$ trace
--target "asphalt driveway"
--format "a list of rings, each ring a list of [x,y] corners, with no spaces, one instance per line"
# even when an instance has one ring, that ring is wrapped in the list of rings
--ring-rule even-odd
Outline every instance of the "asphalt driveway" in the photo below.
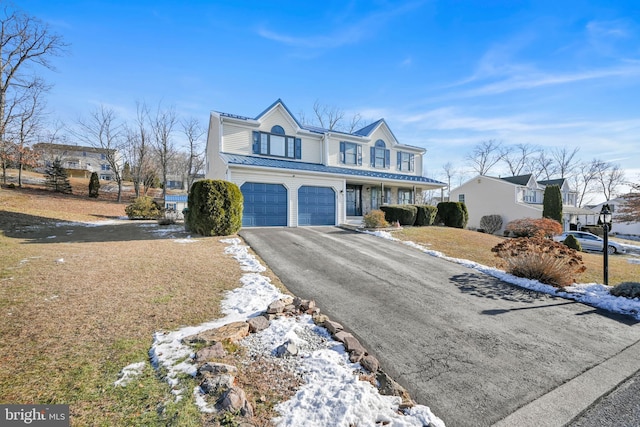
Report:
[[[379,359],[384,370],[406,387],[418,403],[426,405],[449,426],[471,426],[490,425],[502,421],[502,425],[562,425],[572,419],[595,400],[638,370],[637,352],[640,348],[640,325],[630,317],[613,314],[578,303],[519,288],[465,267],[426,254],[402,244],[333,227],[243,229],[240,234],[292,292],[301,297],[315,300],[324,313],[343,324]]]

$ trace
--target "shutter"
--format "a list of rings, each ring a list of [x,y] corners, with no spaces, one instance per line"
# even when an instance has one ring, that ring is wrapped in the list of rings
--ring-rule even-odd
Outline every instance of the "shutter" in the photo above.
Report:
[[[375,167],[375,147],[370,147],[370,159],[371,167]]]
[[[260,154],[260,132],[257,131],[253,131],[253,139],[252,150],[253,154]]]
[[[357,146],[357,163],[360,167],[362,164],[362,147],[359,143]]]
[[[390,150],[388,149],[386,150],[385,151],[385,166],[386,168],[390,168]]]
[[[295,159],[301,159],[301,138],[295,138]]]
[[[345,162],[345,143],[344,141],[340,141],[340,162],[344,164]]]
[[[410,154],[409,166],[409,170],[412,171],[416,170],[414,164],[415,156],[414,154]]]
[[[397,154],[397,170],[400,171],[402,170],[402,152],[398,151]]]

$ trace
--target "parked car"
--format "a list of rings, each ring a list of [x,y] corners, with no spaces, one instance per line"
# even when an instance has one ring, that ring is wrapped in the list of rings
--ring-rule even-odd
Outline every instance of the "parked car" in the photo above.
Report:
[[[604,239],[592,233],[580,231],[565,231],[565,232],[552,238],[557,241],[562,242],[570,235],[573,235],[580,244],[583,250],[588,251],[595,251],[602,252],[604,247]],[[627,252],[624,246],[614,241],[608,240],[608,254],[623,253]]]

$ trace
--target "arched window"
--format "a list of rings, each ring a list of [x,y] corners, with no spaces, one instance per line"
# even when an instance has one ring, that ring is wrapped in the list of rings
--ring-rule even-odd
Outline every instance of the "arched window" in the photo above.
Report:
[[[379,139],[375,143],[373,147],[371,147],[371,151],[370,155],[371,159],[371,166],[377,168],[390,168],[390,150],[386,149],[386,145],[383,140]]]
[[[276,125],[271,128],[271,133],[274,134],[281,135],[285,135],[285,132],[282,126]]]

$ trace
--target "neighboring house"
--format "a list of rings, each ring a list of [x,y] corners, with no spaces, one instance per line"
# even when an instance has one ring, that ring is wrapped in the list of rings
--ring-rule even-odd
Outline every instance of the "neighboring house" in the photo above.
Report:
[[[597,213],[591,210],[577,207],[577,193],[571,190],[566,179],[560,179],[544,181],[539,181],[531,174],[503,178],[480,175],[468,181],[450,192],[450,200],[464,202],[467,207],[469,214],[468,228],[480,228],[480,221],[483,216],[497,214],[501,215],[503,220],[503,228],[512,220],[524,218],[542,218],[544,190],[548,185],[559,185],[563,201],[563,229],[575,229],[581,226],[597,224]]]
[[[164,199],[165,204],[164,207],[167,211],[175,211],[177,219],[183,219],[183,209],[187,208],[188,202],[188,195],[184,194],[179,195],[166,195]]]
[[[598,216],[604,204],[608,204],[612,215],[612,226],[611,232],[614,234],[640,236],[640,223],[638,222],[624,223],[617,220],[621,207],[625,204],[625,200],[622,198],[616,198],[600,204],[591,206],[591,205],[587,207],[593,210]]]
[[[78,177],[89,178],[93,172],[97,172],[100,180],[113,180],[115,175],[110,166],[107,157],[108,151],[100,148],[63,144],[42,143],[38,143],[33,146],[34,151],[38,153],[40,166],[39,167],[43,169],[52,165],[56,158],[60,159],[62,167],[66,169],[69,175],[73,177]],[[124,165],[120,164],[121,169]]]
[[[254,118],[215,112],[211,113],[208,134],[205,178],[229,180],[240,187],[244,197],[243,226],[279,226],[334,225],[346,222],[348,217],[358,218],[384,204],[414,203],[425,190],[440,188],[446,184],[422,176],[424,149],[402,144],[396,138],[383,118],[353,133],[347,133],[300,124],[280,99]]]

